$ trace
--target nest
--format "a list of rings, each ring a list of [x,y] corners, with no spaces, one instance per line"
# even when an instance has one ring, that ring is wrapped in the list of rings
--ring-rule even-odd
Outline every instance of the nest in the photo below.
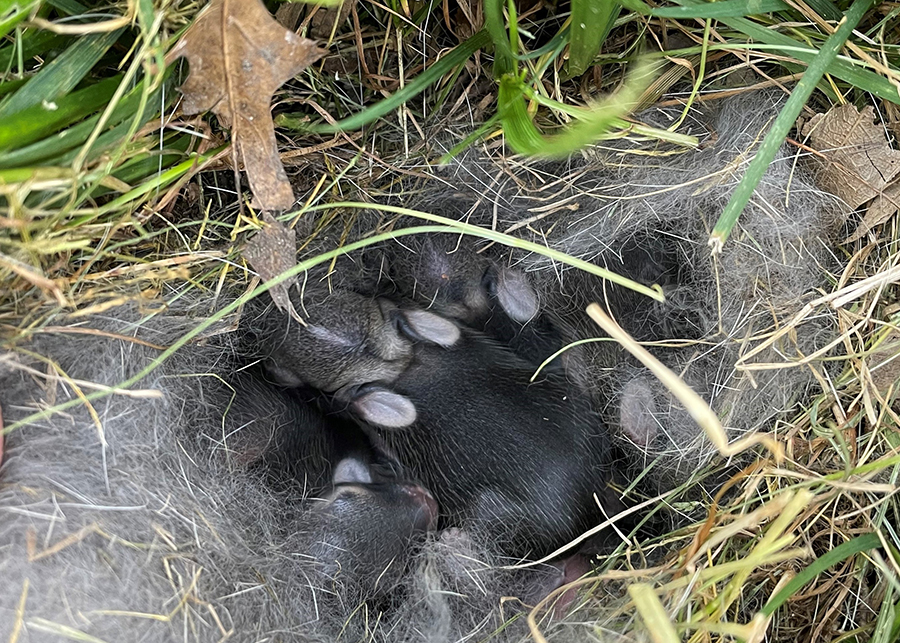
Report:
[[[668,429],[634,451],[631,466],[647,469],[629,492],[663,524],[651,538],[626,533],[589,576],[538,601],[527,601],[529,581],[481,543],[431,538],[385,600],[345,603],[346,592],[321,580],[312,562],[299,555],[317,535],[303,526],[308,479],[280,487],[235,460],[242,421],[266,422],[266,414],[222,377],[244,366],[234,340],[244,297],[259,281],[240,253],[245,241],[262,223],[250,208],[236,205],[232,172],[202,174],[157,196],[154,208],[124,212],[108,201],[65,211],[50,197],[29,211],[42,234],[8,234],[20,251],[0,266],[6,286],[0,306],[0,399],[5,425],[4,458],[0,474],[0,622],[12,641],[91,636],[96,640],[333,640],[339,636],[377,641],[538,640],[650,640],[660,632],[693,640],[825,640],[869,637],[895,628],[882,606],[895,601],[897,424],[896,221],[891,219],[852,244],[840,244],[843,208],[798,178],[798,148],[787,147],[769,173],[725,254],[714,258],[699,242],[728,196],[761,128],[743,104],[719,119],[717,146],[697,153],[631,139],[602,146],[569,163],[530,164],[490,140],[446,171],[428,163],[458,141],[448,123],[466,102],[460,92],[440,123],[415,123],[437,139],[408,128],[379,131],[377,159],[352,137],[303,154],[305,165],[292,179],[303,209],[282,218],[297,231],[301,261],[367,236],[401,231],[407,220],[376,205],[397,202],[446,216],[451,203],[457,218],[590,261],[609,260],[610,240],[678,238],[676,259],[699,267],[669,299],[672,343],[648,347],[710,401],[733,440],[754,430],[769,433],[777,446],[722,459],[679,402],[629,358],[611,370],[601,348],[580,354],[610,425],[622,432],[621,397],[635,390],[657,401],[649,419]],[[559,299],[544,303],[571,311],[611,293],[554,256],[471,242],[478,254],[523,270]],[[307,276],[333,288],[380,274],[358,253],[323,262]],[[566,591],[578,588],[577,599],[560,614],[552,606]],[[419,250],[415,240],[398,234],[383,245]],[[350,199],[371,208],[329,208],[327,203]],[[30,252],[46,276],[26,265]],[[655,312],[641,299],[640,314]]]

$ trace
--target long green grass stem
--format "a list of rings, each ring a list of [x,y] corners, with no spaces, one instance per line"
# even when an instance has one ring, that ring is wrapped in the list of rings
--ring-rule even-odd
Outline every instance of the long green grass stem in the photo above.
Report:
[[[773,124],[742,179],[722,213],[712,231],[709,242],[714,253],[719,253],[744,208],[749,201],[767,168],[774,158],[803,108],[822,77],[845,43],[868,10],[874,5],[875,0],[855,0],[835,31],[827,40],[800,80]]]

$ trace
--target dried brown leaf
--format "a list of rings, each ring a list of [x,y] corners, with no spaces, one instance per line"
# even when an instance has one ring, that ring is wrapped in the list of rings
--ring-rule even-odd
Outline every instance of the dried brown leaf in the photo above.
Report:
[[[328,8],[320,6],[312,18],[310,23],[309,34],[315,38],[326,40],[330,39],[337,23],[338,28],[348,17],[352,9],[356,6],[357,0],[344,0],[340,5]]]
[[[900,378],[900,360],[897,356],[900,351],[900,331],[892,330],[878,348],[867,358],[866,362],[869,369],[872,382],[877,391],[882,395],[886,395],[891,386],[895,386]]]
[[[862,237],[873,227],[887,220],[897,209],[900,196],[897,186],[892,184],[900,172],[900,152],[891,148],[881,128],[874,123],[874,109],[869,105],[860,112],[851,104],[835,107],[825,114],[817,114],[803,127],[803,134],[809,136],[810,142],[828,161],[820,176],[822,186],[839,197],[854,209],[874,199],[865,219],[846,241],[851,241]]]
[[[250,239],[242,254],[261,278],[266,282],[296,266],[296,238],[295,231],[273,218],[264,214],[262,218],[266,225]],[[290,301],[289,290],[298,281],[295,276],[271,288],[269,293],[278,308],[289,313],[300,320]]]
[[[878,196],[873,201],[869,206],[867,213],[863,220],[853,233],[845,241],[845,243],[857,240],[879,225],[884,223],[896,212],[900,209],[900,184],[895,182],[889,186]]]
[[[279,157],[270,107],[275,90],[323,55],[315,43],[281,27],[258,0],[214,0],[188,30],[170,54],[169,59],[186,56],[190,64],[190,75],[180,90],[185,94],[182,109],[186,115],[210,110],[217,114],[224,125],[231,128],[236,165],[245,167],[257,206],[265,210],[288,209],[294,202],[293,192]]]
[[[295,231],[264,213],[262,218],[266,225],[249,241],[242,254],[261,278],[266,282],[296,266],[296,238]],[[291,302],[289,291],[297,282],[298,277],[294,276],[270,288],[269,293],[278,308],[287,312],[300,323],[305,324],[295,310]]]

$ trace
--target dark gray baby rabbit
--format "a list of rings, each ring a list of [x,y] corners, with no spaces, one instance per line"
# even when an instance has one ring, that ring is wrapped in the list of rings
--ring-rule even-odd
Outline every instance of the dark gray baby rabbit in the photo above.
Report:
[[[360,460],[351,458],[336,463],[332,491],[302,519],[305,532],[303,537],[308,544],[300,549],[316,561],[318,571],[331,582],[340,586],[342,595],[349,593],[358,599],[364,599],[384,596],[397,585],[408,570],[410,556],[419,536],[436,529],[438,514],[437,504],[429,492],[419,485],[389,477],[382,477]]]
[[[326,361],[307,358],[310,330],[286,319],[264,327],[279,328],[278,349],[268,356],[277,372],[304,383],[327,382],[339,407],[371,429],[376,440],[383,440],[387,451],[437,496],[443,526],[461,526],[489,532],[504,553],[513,556],[542,555],[562,546],[603,517],[593,494],[600,495],[605,509],[614,513],[618,505],[607,491],[610,443],[604,426],[587,401],[571,393],[562,378],[549,374],[532,383],[533,366],[506,347],[428,311],[400,308],[386,300],[344,292],[322,300],[314,316],[323,326],[311,336],[324,354],[331,355],[345,385],[339,387]],[[403,361],[379,365],[376,357],[402,346]],[[356,327],[344,312],[351,307],[358,311]]]
[[[223,423],[237,460],[249,468],[261,468],[278,487],[300,486],[309,499],[310,509],[297,520],[299,529],[291,548],[314,561],[316,570],[340,588],[340,595],[357,601],[380,596],[392,588],[407,568],[412,551],[418,538],[437,526],[437,504],[428,491],[407,478],[402,468],[385,453],[354,423],[338,417],[326,417],[311,400],[301,394],[266,382],[252,372],[242,371],[228,381],[237,394]]]
[[[389,386],[370,384],[341,394],[349,399],[352,415],[377,428],[388,449],[418,478],[436,493],[445,523],[488,533],[506,556],[543,556],[559,548],[602,520],[604,512],[617,513],[620,504],[606,487],[609,479],[610,441],[604,426],[587,401],[572,395],[562,380],[551,374],[530,383],[534,368],[507,348],[474,331],[464,329],[452,344],[447,337],[439,344],[417,335],[415,328],[405,324],[401,312],[399,326],[404,335],[417,340],[414,357],[408,368]],[[417,414],[405,417],[406,425],[398,421],[411,401]]]
[[[346,290],[327,291],[311,290],[302,294],[292,290],[291,298],[296,311],[308,311],[304,325],[269,305],[248,312],[245,324],[249,332],[245,342],[250,352],[262,359],[273,378],[284,386],[313,388],[330,393],[344,387],[375,381],[392,381],[406,368],[412,356],[412,344],[408,338],[398,333],[392,325],[386,322],[395,307],[389,300],[371,298]],[[411,322],[417,324],[421,333],[440,341],[458,332],[452,322],[420,310],[409,315]]]

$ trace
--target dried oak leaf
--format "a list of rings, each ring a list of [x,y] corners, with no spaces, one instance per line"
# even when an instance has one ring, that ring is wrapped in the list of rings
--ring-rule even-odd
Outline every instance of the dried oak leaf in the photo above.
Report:
[[[168,55],[169,60],[185,55],[190,63],[190,75],[180,90],[184,93],[183,112],[188,115],[212,110],[226,127],[231,127],[236,166],[244,165],[258,207],[265,210],[288,209],[294,202],[293,192],[279,157],[270,106],[275,90],[323,55],[315,43],[281,27],[272,17],[259,0],[213,0]]]
[[[895,386],[900,378],[900,359],[896,358],[900,350],[900,331],[891,330],[875,351],[870,354],[866,360],[872,382],[878,392],[883,395],[887,394],[891,386]]]
[[[262,218],[266,225],[252,237],[244,249],[242,254],[261,278],[267,281],[287,271],[296,265],[296,236],[294,231],[270,216],[263,214]],[[269,294],[278,308],[287,312],[303,324],[290,302],[289,289],[298,281],[295,276],[271,288]]]
[[[869,105],[860,112],[851,104],[835,107],[825,114],[817,114],[803,127],[803,134],[809,137],[811,146],[818,150],[828,161],[820,176],[822,186],[839,197],[854,209],[874,199],[863,221],[846,241],[852,241],[862,237],[871,229],[887,220],[900,206],[900,186],[893,182],[900,172],[900,152],[891,148],[881,128],[874,124],[874,109]]]
[[[338,26],[346,21],[352,10],[357,5],[357,0],[345,0],[340,4],[333,7],[319,7],[310,22],[309,34],[316,38],[325,40],[330,39],[337,23]]]

